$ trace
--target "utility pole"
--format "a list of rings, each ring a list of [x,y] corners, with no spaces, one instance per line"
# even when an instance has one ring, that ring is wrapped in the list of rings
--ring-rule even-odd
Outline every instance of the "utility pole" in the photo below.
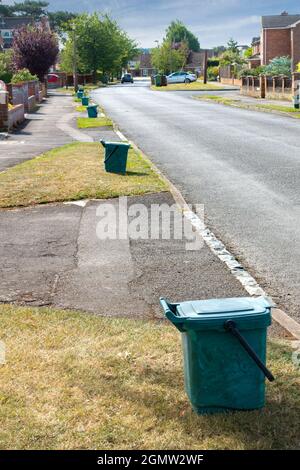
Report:
[[[206,49],[204,52],[204,62],[203,79],[203,83],[206,84],[207,82],[207,73],[208,57],[208,52]]]
[[[73,33],[73,81],[75,93],[77,93],[78,89],[78,82],[77,63],[77,52],[76,35],[75,26],[73,23],[72,27]]]

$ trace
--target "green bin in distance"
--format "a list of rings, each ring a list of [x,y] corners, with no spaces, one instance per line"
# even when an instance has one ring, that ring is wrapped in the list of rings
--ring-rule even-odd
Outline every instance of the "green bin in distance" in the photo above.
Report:
[[[83,96],[82,99],[82,106],[88,106],[89,104],[89,97]]]
[[[199,414],[206,414],[219,413],[234,410],[250,410],[263,408],[265,404],[265,376],[271,381],[275,379],[266,367],[266,349],[267,327],[271,325],[271,304],[264,298],[246,298],[240,298],[194,301],[172,304],[163,299],[159,299],[166,316],[182,334],[184,361],[185,388],[194,410]]]
[[[127,161],[129,148],[130,148],[130,144],[125,143],[121,142],[105,142],[104,140],[100,140],[101,143],[105,149],[105,154],[104,163],[106,171],[112,173],[125,174],[126,172]]]
[[[88,117],[91,118],[97,118],[98,116],[98,105],[90,105],[92,104],[88,105],[87,109],[88,113]]]
[[[78,90],[77,94],[77,98],[80,99],[82,99],[84,95],[84,91],[82,90]]]
[[[155,81],[155,86],[160,87],[161,85],[161,76],[162,75],[158,74],[154,77]]]

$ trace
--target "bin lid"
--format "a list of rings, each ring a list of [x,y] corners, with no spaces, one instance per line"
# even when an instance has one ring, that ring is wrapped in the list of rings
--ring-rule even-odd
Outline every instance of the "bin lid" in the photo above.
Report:
[[[193,322],[205,324],[208,326],[216,326],[224,323],[225,320],[231,319],[245,323],[255,320],[261,321],[265,324],[268,319],[270,323],[270,311],[271,305],[267,299],[263,297],[256,298],[246,297],[244,298],[237,298],[215,299],[195,301],[189,301],[178,304],[176,308],[176,316],[186,322]]]

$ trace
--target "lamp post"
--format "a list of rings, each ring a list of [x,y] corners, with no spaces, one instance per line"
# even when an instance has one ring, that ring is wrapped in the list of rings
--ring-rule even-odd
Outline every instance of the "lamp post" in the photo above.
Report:
[[[77,93],[78,89],[78,81],[77,62],[77,49],[76,34],[75,25],[73,24],[72,23],[73,42],[73,82],[75,93]]]

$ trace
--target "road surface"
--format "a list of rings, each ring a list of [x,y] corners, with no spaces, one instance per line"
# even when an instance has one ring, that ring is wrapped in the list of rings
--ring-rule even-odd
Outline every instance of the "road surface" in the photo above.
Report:
[[[206,223],[256,278],[278,304],[296,318],[300,319],[300,225],[299,221],[300,211],[300,122],[287,117],[227,107],[211,103],[197,101],[191,96],[200,93],[182,92],[152,92],[146,82],[139,82],[134,85],[119,85],[97,90],[93,95],[95,100],[102,105],[124,133],[137,144],[182,192],[189,203],[201,203],[205,205]],[[201,285],[199,285],[199,297],[201,297]]]

